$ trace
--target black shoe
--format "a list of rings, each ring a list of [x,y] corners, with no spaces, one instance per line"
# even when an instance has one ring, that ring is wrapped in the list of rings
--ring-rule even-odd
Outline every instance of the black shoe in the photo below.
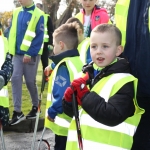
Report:
[[[10,120],[9,124],[12,125],[18,124],[20,122],[26,119],[25,118],[25,117],[23,113],[22,112],[18,112],[14,111],[13,112],[12,120]]]
[[[26,119],[32,119],[36,118],[38,108],[36,106],[32,106],[32,110],[30,111],[26,117]]]

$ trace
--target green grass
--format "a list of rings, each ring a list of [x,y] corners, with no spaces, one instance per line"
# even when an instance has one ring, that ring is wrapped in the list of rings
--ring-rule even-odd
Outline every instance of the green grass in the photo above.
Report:
[[[28,91],[26,87],[26,84],[22,84],[22,113],[23,111],[24,115],[27,115],[30,110],[31,110],[32,106],[31,99]],[[46,100],[47,96],[47,88],[48,84],[46,83],[44,91],[42,95],[41,109],[42,113],[41,113],[40,117],[45,117]],[[36,81],[37,84],[39,95],[41,90],[42,74],[42,67],[41,62],[39,65],[37,74],[36,79],[37,83]],[[8,85],[9,94],[10,108],[9,106],[10,113],[10,117],[12,116],[14,108],[13,106],[12,93],[11,82],[9,82]]]

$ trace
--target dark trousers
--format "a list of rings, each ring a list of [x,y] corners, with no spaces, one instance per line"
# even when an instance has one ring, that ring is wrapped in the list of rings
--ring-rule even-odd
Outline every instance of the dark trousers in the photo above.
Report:
[[[41,56],[41,58],[43,70],[44,72],[44,70],[48,65],[48,60],[49,54],[48,47],[48,43],[44,43],[43,52]]]
[[[137,99],[138,103],[141,108],[145,109],[145,113],[143,114],[140,122],[136,132],[134,136],[134,140],[132,148],[132,150],[150,150],[150,97],[142,97],[138,96]]]
[[[66,146],[67,136],[60,136],[55,134],[55,143],[54,150],[65,150],[66,148]]]

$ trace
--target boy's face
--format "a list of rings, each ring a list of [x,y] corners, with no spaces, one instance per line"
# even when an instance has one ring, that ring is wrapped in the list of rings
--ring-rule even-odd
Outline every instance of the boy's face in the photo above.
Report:
[[[80,0],[80,4],[81,3],[83,8],[87,11],[92,11],[92,9],[93,9],[95,5],[97,0]]]
[[[95,33],[97,32],[93,32],[91,33],[90,42],[90,49],[91,57],[93,61],[97,66],[102,67],[108,66],[110,64],[114,61],[116,57],[120,55],[122,52],[122,46],[117,46],[116,43],[116,35],[113,33],[105,32],[103,33],[99,32]]]
[[[20,4],[24,7],[26,7],[30,6],[33,2],[33,0],[18,0]]]

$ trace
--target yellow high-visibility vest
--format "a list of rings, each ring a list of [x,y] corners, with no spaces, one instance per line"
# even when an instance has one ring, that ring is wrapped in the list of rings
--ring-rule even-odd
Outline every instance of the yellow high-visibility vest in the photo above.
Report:
[[[36,35],[35,30],[36,30],[36,26],[41,16],[43,16],[43,12],[39,9],[36,6],[32,14],[32,16],[26,31],[24,37],[24,38],[20,47],[21,50],[24,51],[28,51],[28,50],[31,45],[32,41]],[[17,21],[20,10],[21,12],[22,7],[18,7],[20,8],[16,8],[13,12],[13,16],[12,25],[10,29],[9,40],[8,39],[9,43],[9,53],[13,55],[15,55],[16,47],[16,42],[17,26]],[[43,50],[43,45],[42,43],[41,48],[38,54],[42,54]],[[44,42],[44,39],[43,40]]]
[[[4,34],[0,35],[0,54],[1,52],[0,59],[0,68],[5,60],[6,54],[8,51],[8,43],[7,38],[6,38],[2,35]],[[9,99],[8,90],[7,86],[4,86],[0,91],[0,106],[2,106],[6,108],[9,107]],[[1,30],[0,32],[2,32]]]
[[[54,123],[49,121],[47,118],[48,114],[47,113],[48,109],[51,105],[53,101],[53,94],[52,92],[54,83],[56,76],[57,71],[60,65],[65,62],[69,72],[70,77],[70,81],[74,81],[72,80],[81,77],[82,73],[81,71],[83,64],[80,59],[79,56],[75,56],[77,57],[72,57],[66,58],[61,61],[57,64],[50,77],[48,87],[47,103],[46,105],[45,122],[45,127],[51,129],[54,133],[58,135],[67,136],[68,132],[68,129],[72,118],[63,113],[62,114],[58,114],[55,118],[55,122]],[[61,81],[64,82],[66,81]]]
[[[133,136],[139,123],[141,116],[144,112],[144,110],[139,107],[136,100],[137,79],[132,76],[131,74],[123,73],[116,73],[103,78],[98,82],[97,82],[91,90],[95,92],[99,95],[104,98],[106,102],[110,99],[109,98],[117,93],[122,86],[129,82],[134,82],[134,86],[135,94],[133,101],[134,101],[135,108],[135,112],[133,116],[128,118],[124,121],[116,126],[111,127],[100,123],[96,121],[91,117],[82,109],[81,113],[80,118],[81,131],[83,140],[83,149],[86,150],[92,150],[90,149],[99,150],[130,150],[133,142]],[[69,128],[67,141],[66,150],[79,150],[77,135],[75,120],[73,119],[71,123]]]

